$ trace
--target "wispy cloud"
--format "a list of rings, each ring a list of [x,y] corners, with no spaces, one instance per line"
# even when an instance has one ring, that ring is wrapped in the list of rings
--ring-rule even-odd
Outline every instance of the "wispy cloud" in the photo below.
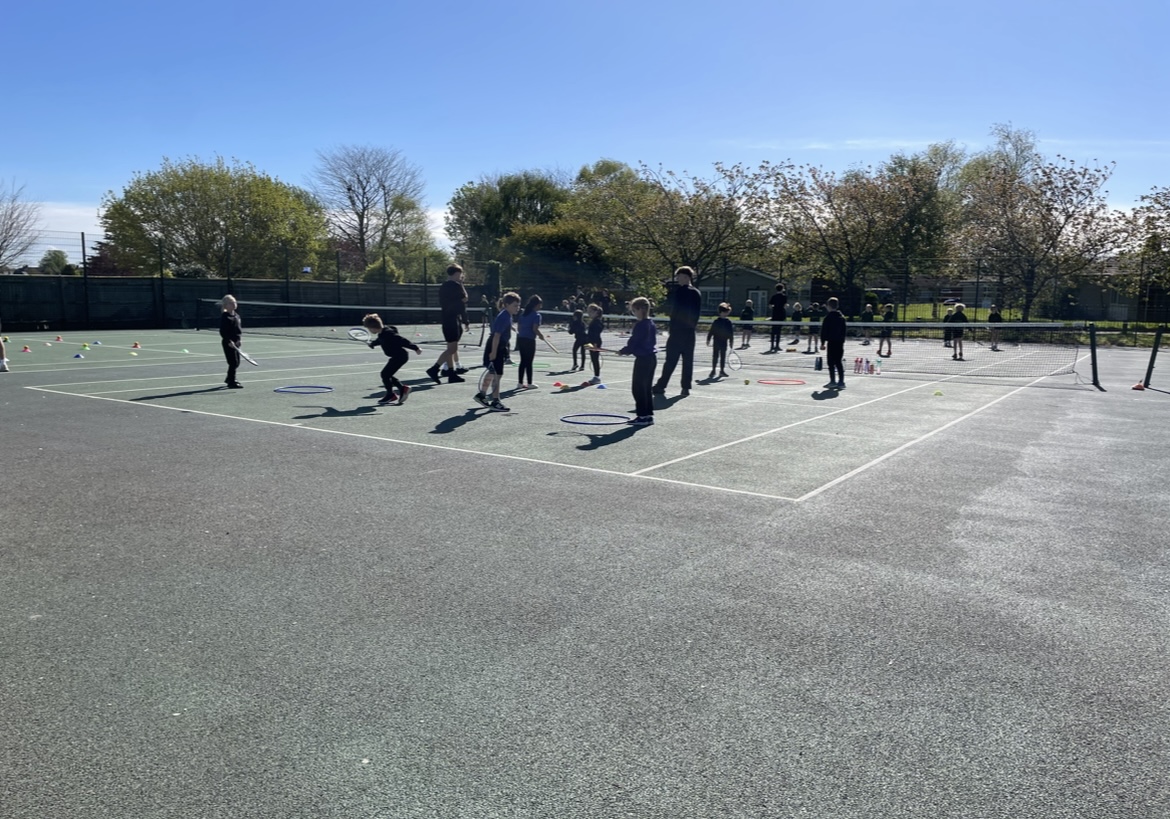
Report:
[[[103,233],[98,216],[99,207],[96,203],[40,202],[39,225],[42,230],[58,232],[85,233],[89,236],[97,236]]]

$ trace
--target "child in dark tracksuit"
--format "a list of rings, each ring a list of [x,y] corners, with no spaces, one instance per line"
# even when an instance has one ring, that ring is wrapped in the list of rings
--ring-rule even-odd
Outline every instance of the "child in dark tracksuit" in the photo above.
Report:
[[[241,361],[240,348],[242,336],[242,323],[237,310],[237,301],[232,295],[222,297],[221,304],[221,319],[220,330],[221,342],[228,368],[225,384],[228,388],[239,389],[243,386],[236,378],[236,373]]]
[[[602,336],[605,326],[602,309],[596,304],[589,304],[587,311],[590,319],[587,328],[587,343],[593,346],[590,355],[594,375],[590,380],[590,384],[601,384],[600,376],[601,368],[601,355],[599,351],[602,347]]]
[[[837,297],[831,297],[827,302],[826,306],[828,311],[821,322],[820,333],[820,348],[828,351],[826,356],[830,375],[830,387],[844,388],[844,368],[843,363],[844,349],[847,333],[847,325],[844,317],[838,308],[839,304]]]
[[[381,405],[388,405],[396,400],[399,405],[404,404],[412,389],[398,380],[394,375],[409,358],[408,350],[412,350],[416,353],[422,353],[421,348],[399,335],[396,327],[384,325],[379,315],[372,312],[363,318],[363,326],[376,337],[368,343],[371,349],[380,346],[389,360],[380,375],[387,394],[377,402]]]
[[[654,424],[653,383],[657,365],[656,346],[656,328],[653,320],[649,318],[650,301],[642,296],[631,301],[630,311],[638,319],[633,328],[627,344],[618,353],[622,355],[634,355],[634,362],[631,389],[635,404],[635,417],[630,423],[641,426]]]
[[[717,368],[720,377],[727,377],[726,366],[727,352],[734,338],[734,326],[729,318],[731,307],[728,303],[721,303],[718,309],[719,317],[712,322],[707,339],[707,345],[712,347],[712,367],[708,378],[715,378]]]
[[[585,347],[587,340],[587,330],[584,320],[584,314],[582,310],[575,310],[567,328],[568,333],[573,337],[574,341],[572,351],[573,366],[571,372],[585,369],[586,360]],[[580,352],[580,365],[578,365],[578,352]]]

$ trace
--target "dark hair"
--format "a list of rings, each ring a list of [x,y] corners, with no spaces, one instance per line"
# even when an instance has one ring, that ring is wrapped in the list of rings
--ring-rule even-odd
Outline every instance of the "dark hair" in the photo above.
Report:
[[[448,276],[454,275],[458,273],[463,272],[463,268],[457,264],[452,264],[447,267],[446,272]]]
[[[534,312],[537,308],[544,303],[539,295],[532,295],[528,301],[524,309],[524,314],[528,315]]]

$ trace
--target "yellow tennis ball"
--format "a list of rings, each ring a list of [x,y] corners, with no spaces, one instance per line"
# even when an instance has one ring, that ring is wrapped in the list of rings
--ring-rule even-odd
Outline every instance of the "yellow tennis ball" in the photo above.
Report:
[[[750,385],[750,379],[745,379],[744,382],[745,385]]]

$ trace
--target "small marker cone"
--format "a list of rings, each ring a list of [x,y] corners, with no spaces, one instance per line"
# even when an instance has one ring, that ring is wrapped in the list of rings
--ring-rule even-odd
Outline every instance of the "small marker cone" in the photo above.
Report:
[[[141,346],[139,342],[135,341],[132,345],[132,349],[141,349]]]
[[[26,345],[25,345],[21,351],[26,353],[31,352],[30,346]]]
[[[74,359],[82,359],[85,357],[80,353],[78,353],[73,356]]]
[[[91,346],[87,343],[83,343],[82,348],[84,350],[89,350]]]
[[[57,337],[56,335],[55,341],[59,341],[57,342],[63,341],[63,337],[59,335]]]
[[[588,381],[584,382],[583,381],[581,385],[582,387],[586,387],[590,386],[590,385]]]
[[[604,384],[598,384],[597,387],[597,389],[607,389],[607,386]]]
[[[186,349],[184,349],[183,348],[182,353],[187,354],[190,352]]]
[[[44,342],[44,346],[51,347],[53,343],[49,342]]]
[[[95,346],[99,346],[103,343],[99,340],[95,341],[93,343]]]
[[[131,351],[130,354],[132,356],[136,356],[139,354],[136,352]]]
[[[1144,391],[1145,387],[1142,382],[1138,382],[1130,389],[1138,391]]]
[[[556,387],[560,387],[565,386],[562,382],[556,381],[558,382],[554,382],[553,386]]]

